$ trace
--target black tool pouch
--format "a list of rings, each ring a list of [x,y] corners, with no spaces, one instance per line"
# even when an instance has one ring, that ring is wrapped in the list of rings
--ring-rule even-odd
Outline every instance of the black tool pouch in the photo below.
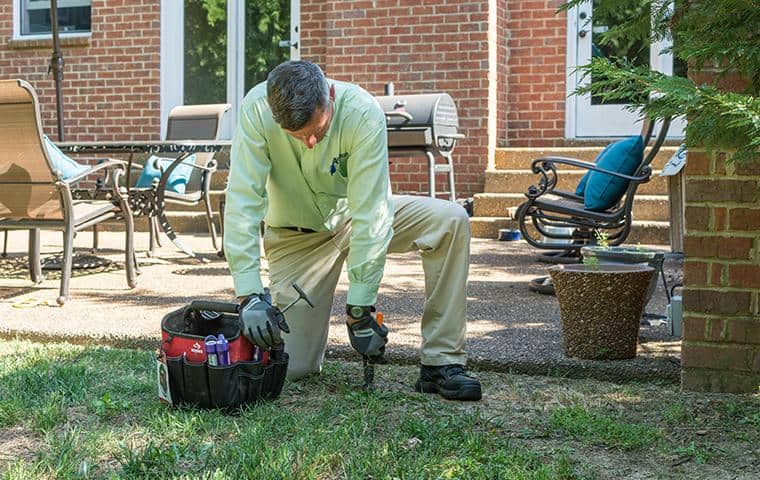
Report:
[[[181,352],[185,341],[193,345],[203,338],[192,332],[183,332],[182,327],[186,322],[182,319],[189,309],[224,312],[224,318],[215,326],[222,331],[207,330],[204,334],[224,333],[229,336],[230,330],[239,331],[236,305],[210,302],[192,302],[189,307],[169,313],[162,321],[164,339],[159,357],[159,396],[174,406],[185,405],[208,409],[218,409],[232,411],[259,400],[275,399],[281,393],[287,372],[288,356],[283,347],[273,348],[253,359],[253,347],[240,335],[243,345],[237,345],[230,365],[209,365],[207,361],[193,361],[189,359],[198,360],[197,356]],[[162,361],[166,366],[169,394],[162,394],[161,373]],[[167,330],[172,332],[166,336]]]

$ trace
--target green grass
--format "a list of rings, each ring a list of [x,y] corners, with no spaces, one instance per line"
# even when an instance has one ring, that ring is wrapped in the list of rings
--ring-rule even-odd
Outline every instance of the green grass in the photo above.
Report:
[[[742,462],[741,453],[758,443],[758,397],[706,398],[682,395],[672,386],[628,384],[623,386],[602,382],[479,372],[487,395],[482,403],[447,402],[436,396],[414,393],[411,388],[417,373],[415,368],[395,366],[377,368],[378,389],[370,394],[359,390],[361,371],[358,362],[327,362],[322,376],[286,385],[280,399],[253,405],[234,415],[188,409],[172,409],[157,401],[152,352],[12,341],[0,343],[0,479],[61,478],[350,479],[595,479],[633,464],[666,479],[671,472],[665,468],[673,459],[688,458],[689,464],[679,466],[676,478],[691,466],[722,469],[714,477]],[[727,424],[732,435],[695,436],[694,430]]]

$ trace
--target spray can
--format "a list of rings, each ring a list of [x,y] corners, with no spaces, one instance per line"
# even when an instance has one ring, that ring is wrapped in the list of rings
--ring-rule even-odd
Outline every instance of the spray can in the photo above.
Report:
[[[207,362],[209,366],[218,366],[219,364],[217,354],[217,338],[213,335],[208,335],[204,340],[205,349],[207,358]]]
[[[218,336],[216,346],[216,353],[218,364],[221,366],[230,365],[229,344],[227,340],[224,335],[220,333]]]

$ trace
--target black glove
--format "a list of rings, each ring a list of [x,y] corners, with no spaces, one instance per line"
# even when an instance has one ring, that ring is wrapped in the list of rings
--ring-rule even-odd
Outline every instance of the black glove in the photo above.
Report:
[[[376,308],[368,306],[359,306],[347,305],[347,313],[349,317],[347,322],[348,334],[352,347],[360,354],[368,359],[372,363],[387,363],[384,357],[385,347],[388,341],[388,329],[383,325],[379,325],[374,314]]]
[[[264,293],[251,295],[241,302],[239,309],[239,316],[241,321],[244,336],[252,343],[262,348],[268,348],[278,346],[283,343],[280,331],[290,333],[288,326],[279,308],[273,305],[268,289]]]

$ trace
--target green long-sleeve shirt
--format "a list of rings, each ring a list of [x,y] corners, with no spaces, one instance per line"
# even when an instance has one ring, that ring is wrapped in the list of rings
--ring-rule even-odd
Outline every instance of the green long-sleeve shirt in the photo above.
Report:
[[[383,112],[372,96],[362,89],[352,84],[329,80],[335,87],[334,113],[327,135],[311,150],[300,141],[288,135],[274,120],[266,96],[266,83],[259,84],[247,94],[241,106],[238,124],[232,141],[231,162],[226,198],[224,225],[224,250],[232,273],[236,295],[241,296],[264,291],[260,275],[259,226],[262,219],[271,227],[297,226],[320,231],[332,231],[350,216],[352,229],[347,262],[349,281],[348,304],[371,305],[376,302],[377,292],[383,273],[388,245],[393,234],[392,223],[394,214],[388,170],[386,121]]]

